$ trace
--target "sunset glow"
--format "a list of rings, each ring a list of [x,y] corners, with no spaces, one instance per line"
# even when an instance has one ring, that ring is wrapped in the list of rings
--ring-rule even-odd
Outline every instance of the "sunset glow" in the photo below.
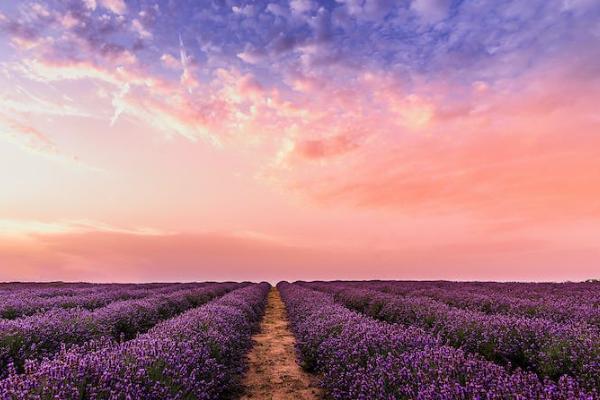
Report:
[[[600,5],[594,0],[466,1],[434,0],[389,1],[383,0],[283,1],[42,0],[1,2],[0,12],[0,280],[136,281],[334,279],[577,280],[600,277]]]

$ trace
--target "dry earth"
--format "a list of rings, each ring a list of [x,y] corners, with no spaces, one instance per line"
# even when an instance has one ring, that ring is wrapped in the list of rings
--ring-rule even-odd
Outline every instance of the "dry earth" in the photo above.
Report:
[[[264,318],[261,323],[260,332],[253,337],[254,343],[253,348],[248,356],[249,370],[243,381],[244,391],[241,400],[281,400],[286,399],[309,400],[316,400],[321,398],[321,392],[317,385],[314,377],[303,371],[297,363],[294,349],[295,339],[288,326],[286,310],[284,305],[276,288],[272,288],[269,294]]]

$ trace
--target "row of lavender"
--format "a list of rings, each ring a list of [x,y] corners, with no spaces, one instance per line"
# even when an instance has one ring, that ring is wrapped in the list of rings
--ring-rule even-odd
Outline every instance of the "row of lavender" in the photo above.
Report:
[[[444,340],[418,327],[380,322],[351,310],[336,302],[332,294],[314,290],[298,284],[280,283],[279,288],[286,306],[292,329],[296,337],[299,355],[304,366],[319,373],[322,377],[322,384],[330,397],[337,400],[356,399],[552,399],[600,399],[596,391],[583,389],[575,379],[564,375],[557,380],[540,379],[536,374],[518,369],[510,371],[475,354],[444,344]]]
[[[356,287],[367,288],[400,295],[415,297],[427,297],[444,302],[455,307],[479,311],[490,314],[500,314],[550,319],[557,322],[581,322],[600,327],[600,283],[569,284],[561,291],[559,284],[549,284],[540,288],[542,284],[508,283],[496,283],[482,284],[450,282],[378,281],[357,283],[346,283]],[[545,286],[549,292],[542,292]]]
[[[491,290],[486,293],[473,293],[468,291],[428,290],[419,290],[411,293],[412,296],[426,296],[436,300],[442,301],[449,305],[459,308],[480,311],[489,314],[499,314],[530,317],[543,318],[559,322],[583,322],[600,328],[600,304],[596,305],[575,298],[545,298],[533,300],[524,298],[516,298],[496,293]],[[396,292],[392,287],[391,293]]]
[[[116,285],[99,285],[85,288],[35,289],[14,290],[4,294],[0,294],[0,319],[14,319],[39,313],[55,308],[74,308],[78,307],[91,310],[101,307],[118,300],[137,299],[160,293],[166,293],[176,288],[182,289],[198,287],[204,285],[203,283],[192,283],[188,284],[164,284]]]
[[[11,372],[10,376],[0,382],[0,398],[5,399],[150,399],[217,399],[229,397],[237,388],[243,369],[243,358],[251,345],[251,336],[256,330],[265,306],[269,283],[246,285],[200,307],[187,311],[179,316],[163,322],[133,340],[119,343],[102,340],[89,342],[85,345],[62,351],[53,359],[33,362],[28,362],[24,373]]]
[[[490,290],[499,293],[525,298],[543,298],[548,296],[555,297],[575,297],[579,296],[580,298],[600,300],[600,293],[597,292],[600,287],[600,281],[578,282],[477,282],[437,281],[424,281],[436,287],[443,287],[455,290],[459,288],[469,288],[475,290],[480,290],[486,292]],[[405,283],[411,285],[417,284],[422,285],[422,281],[417,282],[413,281],[388,281],[396,283]]]
[[[59,286],[38,284],[13,283],[13,284],[0,283],[0,301],[4,302],[19,298],[44,299],[50,299],[54,297],[76,297],[92,293],[97,293],[101,291],[108,292],[120,290],[125,291],[133,289],[142,289],[153,290],[175,285],[177,283],[156,283],[134,284],[92,284],[64,283]]]
[[[176,284],[178,283],[76,283],[60,282],[48,283],[26,282],[16,282],[10,283],[4,282],[0,282],[0,299],[12,295],[20,293],[29,293],[34,296],[45,297],[68,295],[78,295],[87,291],[94,291],[100,289],[108,290],[117,289],[143,288],[148,289],[158,288]]]
[[[83,344],[94,339],[107,338],[120,341],[132,339],[139,333],[146,331],[161,321],[175,316],[185,311],[198,306],[226,293],[248,284],[228,283],[211,283],[198,285],[170,286],[168,290],[160,290],[141,299],[134,299],[114,302],[93,311],[80,308],[68,309],[56,308],[47,312],[13,320],[0,320],[0,377],[5,376],[11,368],[19,372],[23,370],[26,360],[50,357],[65,347]]]
[[[360,282],[379,283],[392,283],[398,287],[404,287],[414,289],[438,288],[452,290],[460,290],[465,289],[475,293],[479,292],[486,293],[492,292],[513,297],[536,300],[548,298],[568,298],[580,300],[591,301],[596,305],[600,304],[600,281],[580,282],[551,283],[509,282],[467,282],[445,281],[362,281]]]
[[[86,289],[102,286],[115,286],[119,285],[124,286],[130,286],[135,284],[102,284],[81,282],[79,283],[57,282],[0,282],[0,296],[14,292],[26,290],[35,291],[39,293],[48,293],[51,295],[56,292],[57,293],[66,292],[74,290]],[[148,286],[153,284],[144,284]]]
[[[597,328],[587,324],[573,323],[558,323],[547,319],[484,313],[479,311],[456,308],[427,297],[394,295],[370,289],[364,289],[354,283],[339,283],[314,282],[302,284],[311,288],[332,294],[335,300],[346,306],[376,319],[405,326],[415,326],[441,339],[443,343],[483,357],[488,360],[511,369],[516,367],[535,372],[541,379],[548,378],[557,380],[563,376],[573,377],[583,388],[592,389],[600,387],[600,334]],[[361,287],[370,287],[367,282]]]

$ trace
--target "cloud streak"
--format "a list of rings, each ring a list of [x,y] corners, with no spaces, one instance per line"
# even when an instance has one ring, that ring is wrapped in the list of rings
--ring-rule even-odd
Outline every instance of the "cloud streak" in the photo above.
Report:
[[[584,278],[592,275],[595,267],[588,262],[590,256],[597,256],[597,249],[550,249],[542,243],[525,241],[485,243],[457,243],[446,246],[433,245],[428,247],[376,252],[347,249],[327,249],[316,247],[299,247],[265,241],[257,238],[215,233],[199,234],[144,235],[117,232],[88,232],[84,233],[60,233],[38,235],[30,241],[0,240],[0,263],[18,266],[17,274],[0,271],[0,279],[41,280],[89,280],[106,282],[220,280],[339,279],[407,278],[434,279],[446,278],[475,279],[509,279],[536,280],[542,273],[549,279]],[[558,266],[566,260],[574,260],[573,269],[567,274]],[[114,275],[111,265],[119,265],[119,275]],[[451,268],[462,264],[462,270],[458,274]],[[372,268],[374,260],[378,265],[377,271]]]
[[[81,162],[78,156],[71,154],[60,149],[47,135],[36,128],[24,122],[18,121],[4,115],[0,114],[0,138],[7,142],[16,146],[28,153],[41,156],[46,159],[60,163],[71,168],[90,171],[99,171],[99,169]]]

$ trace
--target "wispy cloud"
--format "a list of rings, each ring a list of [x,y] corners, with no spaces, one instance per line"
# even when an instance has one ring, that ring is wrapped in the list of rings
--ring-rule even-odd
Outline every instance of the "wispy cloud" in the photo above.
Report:
[[[68,117],[94,117],[93,113],[76,106],[72,101],[67,98],[54,98],[51,100],[44,99],[32,93],[28,90],[20,86],[16,86],[13,91],[0,92],[0,108],[8,113],[31,114]],[[4,82],[9,87],[11,83]]]
[[[99,0],[99,4],[101,5],[115,14],[125,14],[127,10],[127,6],[124,0]]]
[[[88,165],[80,160],[77,156],[66,152],[61,149],[45,134],[36,128],[24,122],[19,121],[0,113],[0,138],[16,146],[29,153],[41,156],[49,160],[61,163],[72,168],[93,171],[101,171],[98,168]]]
[[[162,235],[169,235],[173,233],[167,231],[145,227],[133,228],[128,228],[120,227],[97,221],[81,219],[77,220],[42,221],[36,220],[0,219],[0,235],[14,237],[27,237],[41,235],[57,235],[94,233],[108,233],[134,235],[147,235],[151,236]]]

